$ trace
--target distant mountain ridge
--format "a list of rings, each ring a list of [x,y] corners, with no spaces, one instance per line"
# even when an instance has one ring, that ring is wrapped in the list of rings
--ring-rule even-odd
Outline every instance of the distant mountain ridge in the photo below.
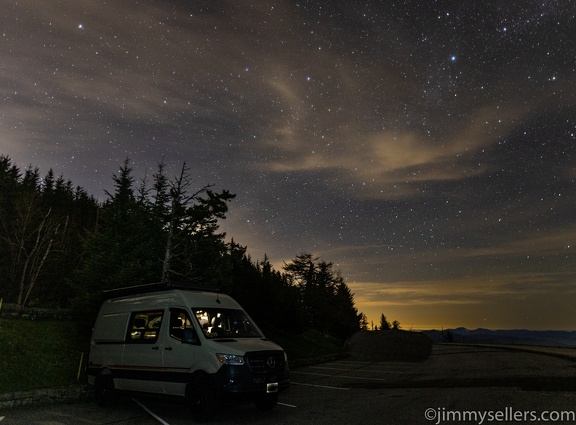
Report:
[[[428,336],[433,342],[478,343],[495,344],[530,345],[560,347],[576,347],[576,331],[550,331],[518,330],[492,330],[480,328],[475,330],[471,330],[461,327],[455,329],[422,331],[422,333]]]

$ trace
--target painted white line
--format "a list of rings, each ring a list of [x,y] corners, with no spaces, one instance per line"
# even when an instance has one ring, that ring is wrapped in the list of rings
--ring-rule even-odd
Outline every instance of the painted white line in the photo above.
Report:
[[[278,405],[280,405],[288,407],[296,408],[297,406],[285,403],[277,402]]]
[[[3,415],[1,418],[0,416],[0,421],[1,421],[5,418]]]
[[[322,385],[312,384],[304,383],[300,383],[292,381],[291,380],[290,384],[300,385],[303,386],[307,386],[323,388],[341,390],[351,390],[348,388],[338,387]]]
[[[310,366],[311,369],[337,370],[344,371],[350,371],[366,373],[376,373],[374,372],[383,373],[401,374],[405,374],[408,372],[402,371],[397,371],[377,370],[379,371],[365,369],[361,369],[339,368],[327,367],[317,366]]]
[[[362,377],[351,376],[336,374],[328,374],[312,373],[302,372],[290,371],[291,374],[298,374],[309,375],[325,377],[338,378],[354,379],[363,380],[384,381],[389,381],[389,379],[382,378]]]
[[[51,410],[49,410],[45,411],[51,415],[67,418],[78,419],[75,415],[67,414],[66,414],[62,412]],[[82,418],[82,423],[98,425],[102,423],[99,421],[94,421],[84,418]],[[54,421],[53,423],[57,423],[59,424],[64,422],[58,422]]]
[[[133,401],[139,405],[149,414],[161,423],[161,424],[166,425],[170,425],[169,423],[165,421],[161,418],[155,414],[144,405],[137,400],[133,398],[132,399]]]

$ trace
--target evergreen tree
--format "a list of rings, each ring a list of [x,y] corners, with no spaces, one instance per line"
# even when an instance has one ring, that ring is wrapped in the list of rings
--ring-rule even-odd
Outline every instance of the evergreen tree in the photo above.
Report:
[[[369,325],[367,317],[364,313],[360,313],[359,317],[360,329],[360,330],[365,331],[369,329]]]
[[[300,290],[300,298],[302,307],[307,317],[309,326],[322,332],[338,338],[345,339],[358,330],[360,317],[354,305],[353,296],[340,274],[332,269],[334,264],[322,261],[308,253],[300,254],[292,263],[283,265],[288,277],[288,280]]]
[[[61,177],[56,180],[51,169],[42,181],[38,169],[30,166],[22,176],[7,156],[1,156],[0,161],[0,257],[0,271],[4,277],[1,296],[8,302],[13,302],[23,307],[31,303],[41,306],[64,307],[68,305],[69,293],[66,289],[65,282],[76,263],[66,256],[65,253],[77,252],[79,236],[87,210],[83,210],[81,215],[75,215],[73,211],[79,202],[71,189],[71,182],[67,182]]]
[[[220,193],[213,192],[209,184],[194,192],[190,191],[192,183],[187,166],[184,162],[179,176],[172,181],[166,179],[163,172],[163,164],[160,163],[158,173],[155,174],[153,209],[162,222],[162,227],[166,229],[162,273],[162,280],[182,279],[187,280],[198,280],[212,287],[231,288],[231,264],[228,255],[228,247],[224,240],[225,234],[218,233],[219,228],[218,220],[225,219],[228,208],[227,204],[236,196],[225,190]]]
[[[109,199],[102,205],[94,231],[87,236],[84,246],[85,255],[82,268],[78,270],[74,277],[78,298],[77,302],[81,309],[91,310],[96,308],[102,290],[150,283],[158,280],[161,274],[162,231],[161,224],[154,221],[142,201],[137,199],[134,192],[134,180],[128,160],[125,160],[118,175],[113,175],[114,193],[107,193]]]
[[[247,253],[247,248],[236,243],[232,240],[229,247],[230,256],[232,267],[232,284],[230,293],[251,315],[258,323],[269,322],[270,317],[267,310],[273,302],[271,298],[270,288],[264,283],[264,279],[259,266],[253,263]]]
[[[42,202],[51,208],[54,215],[67,223],[62,234],[61,242],[57,249],[53,251],[52,261],[47,263],[43,279],[47,281],[50,285],[44,285],[36,291],[34,296],[49,306],[70,307],[70,279],[74,271],[81,263],[83,256],[83,241],[88,233],[94,230],[99,208],[98,202],[81,187],[74,188],[72,182],[60,175],[56,180],[51,169],[44,179],[42,194]]]
[[[361,322],[363,314],[359,314],[355,306],[353,294],[350,289],[346,284],[341,276],[338,276],[336,285],[334,307],[332,315],[333,318],[331,331],[333,335],[341,339],[346,339],[361,329]]]
[[[380,319],[380,330],[389,330],[391,329],[391,325],[390,324],[383,313],[382,312]]]
[[[84,246],[85,256],[81,268],[76,272],[74,280],[78,296],[77,305],[86,311],[96,308],[101,290],[149,283],[164,280],[197,280],[214,287],[222,287],[231,281],[231,265],[223,234],[218,233],[218,219],[225,218],[227,202],[235,197],[228,192],[214,193],[206,186],[195,192],[190,192],[191,180],[185,163],[180,174],[173,182],[165,177],[163,162],[158,164],[158,172],[154,174],[154,183],[150,191],[144,182],[136,191],[131,168],[127,159],[121,167],[119,174],[113,176],[114,192],[107,194],[109,198],[100,208],[98,221],[94,231],[87,237]]]
[[[0,272],[3,277],[3,283],[0,287],[0,298],[7,302],[11,302],[15,301],[17,294],[17,290],[16,286],[12,284],[11,276],[12,264],[11,253],[12,249],[8,241],[12,226],[12,221],[15,216],[16,201],[20,191],[20,182],[21,174],[19,169],[14,165],[8,156],[2,155],[0,158],[0,254]]]
[[[270,297],[271,302],[267,309],[268,311],[268,322],[281,329],[296,333],[303,331],[307,325],[307,317],[302,307],[300,292],[299,288],[290,284],[286,275],[274,270],[266,254],[264,260],[260,265],[264,287],[269,288]]]
[[[299,299],[304,316],[305,315],[308,326],[317,329],[315,322],[317,315],[314,309],[315,294],[314,283],[317,272],[317,264],[318,258],[309,253],[304,253],[299,255],[290,263],[285,263],[283,268],[291,285],[294,285],[299,291]]]
[[[226,243],[219,229],[219,220],[226,218],[229,202],[236,196],[225,190],[217,193],[208,184],[193,192],[188,167],[184,163],[179,175],[173,181],[166,178],[164,161],[159,163],[150,188],[145,177],[137,189],[128,159],[121,165],[118,175],[113,176],[114,187],[105,202],[100,203],[62,176],[56,177],[52,169],[41,179],[38,168],[30,166],[22,174],[7,156],[0,156],[0,273],[4,278],[0,287],[0,296],[4,301],[47,306],[68,307],[72,296],[90,327],[99,304],[102,290],[153,282],[161,279],[180,280],[197,280],[208,286],[217,287],[233,295],[259,322],[295,333],[309,327],[344,340],[363,326],[367,328],[366,317],[356,310],[352,293],[332,263],[322,261],[308,253],[300,254],[293,262],[284,265],[284,273],[275,270],[266,255],[262,263],[254,263],[247,253],[247,248],[234,242]]]

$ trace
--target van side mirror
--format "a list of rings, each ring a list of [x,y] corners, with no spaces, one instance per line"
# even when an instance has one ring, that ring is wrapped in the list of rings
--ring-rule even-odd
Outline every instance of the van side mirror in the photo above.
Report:
[[[188,328],[183,330],[183,334],[182,341],[183,344],[200,345],[200,342],[198,337],[194,329],[193,329]]]

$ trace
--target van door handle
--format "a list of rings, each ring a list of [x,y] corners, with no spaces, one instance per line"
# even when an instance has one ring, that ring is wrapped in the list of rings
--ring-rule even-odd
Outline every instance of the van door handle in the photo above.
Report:
[[[157,350],[160,348],[157,346],[152,346],[151,349],[153,350]]]
[[[171,346],[167,346],[166,348],[165,346],[165,350],[170,351],[172,350],[172,347]]]

